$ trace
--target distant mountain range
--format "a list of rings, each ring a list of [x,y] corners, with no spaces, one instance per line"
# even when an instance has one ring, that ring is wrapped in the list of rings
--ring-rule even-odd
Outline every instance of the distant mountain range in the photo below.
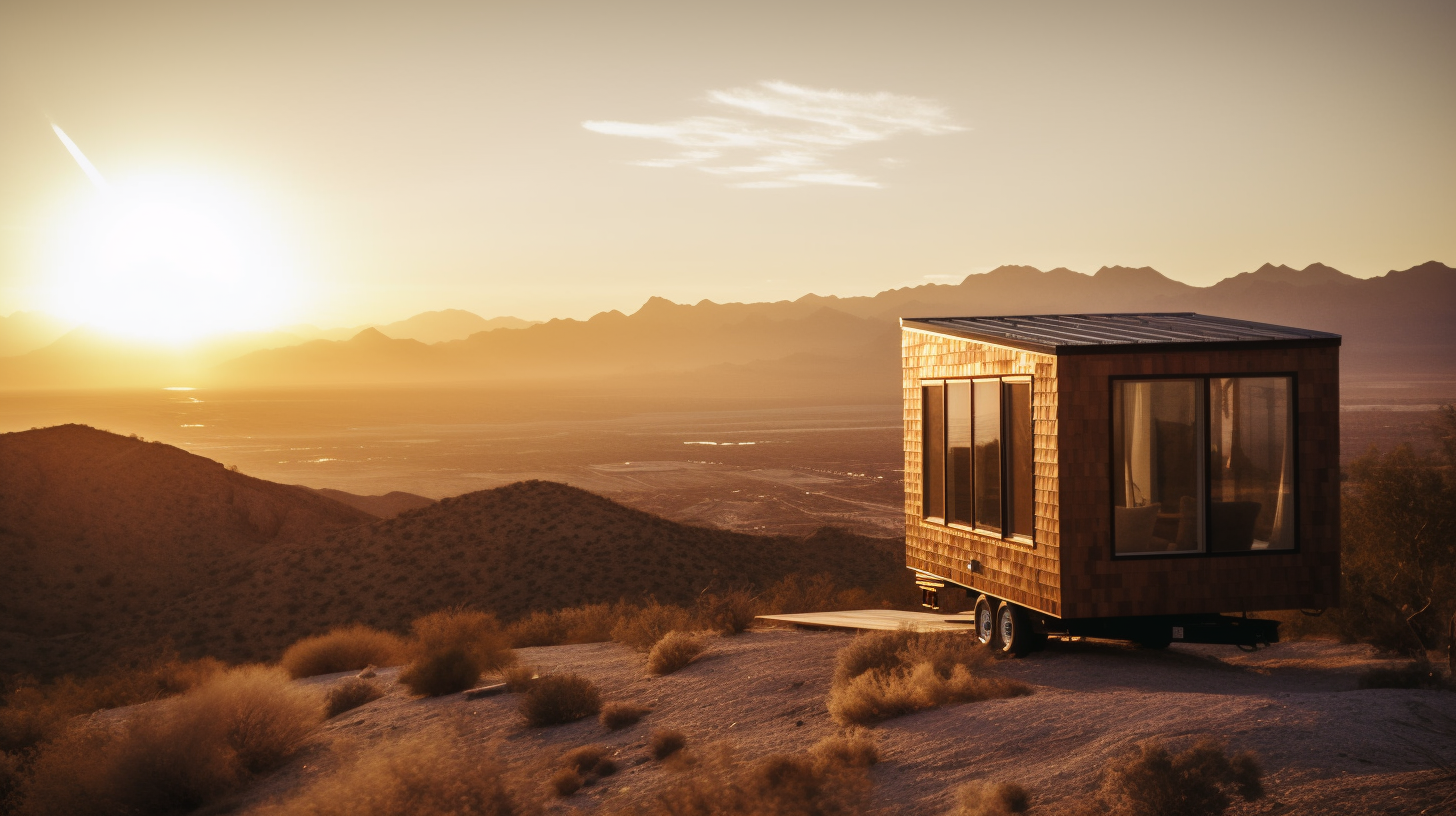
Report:
[[[401,630],[422,613],[460,603],[491,611],[509,620],[532,610],[654,596],[665,602],[689,603],[706,588],[764,587],[791,573],[829,573],[844,586],[871,587],[905,577],[896,542],[826,528],[808,537],[751,535],[679,524],[559,483],[524,482],[434,502],[408,494],[365,497],[267,482],[179,449],[76,424],[0,435],[0,688],[9,674],[94,670],[170,641],[188,656],[211,655],[239,661],[271,660],[296,639],[354,620]]]
[[[432,312],[395,324],[301,342],[282,342],[278,336],[222,339],[180,363],[75,331],[43,349],[0,361],[0,383],[15,388],[177,384],[186,375],[189,384],[229,387],[558,381],[585,378],[648,390],[730,380],[745,388],[767,388],[791,370],[798,381],[789,387],[799,391],[830,390],[867,399],[893,399],[898,389],[898,317],[962,315],[1190,311],[1335,332],[1345,336],[1342,360],[1346,372],[1427,375],[1456,373],[1456,270],[1435,261],[1370,279],[1358,279],[1319,263],[1301,269],[1267,265],[1202,288],[1175,281],[1150,268],[1104,267],[1091,276],[1060,268],[1044,271],[1029,266],[1004,266],[953,284],[929,284],[862,297],[806,296],[790,302],[681,305],[655,297],[629,316],[612,310],[583,321],[562,319],[524,326],[508,317],[489,322],[463,311]],[[461,338],[460,332],[506,321],[512,330],[485,328]]]

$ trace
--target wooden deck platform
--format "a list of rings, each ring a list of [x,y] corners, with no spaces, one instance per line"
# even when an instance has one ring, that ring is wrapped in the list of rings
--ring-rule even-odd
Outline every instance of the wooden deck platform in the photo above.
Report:
[[[847,630],[853,631],[910,629],[923,632],[958,631],[973,632],[973,621],[970,615],[950,615],[890,610],[852,610],[848,611],[769,615],[758,615],[758,620],[791,625],[799,628]]]

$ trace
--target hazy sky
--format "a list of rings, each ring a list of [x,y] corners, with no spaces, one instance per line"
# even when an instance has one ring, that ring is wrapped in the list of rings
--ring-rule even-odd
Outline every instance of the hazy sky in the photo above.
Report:
[[[281,319],[343,325],[450,307],[536,318],[633,309],[651,294],[680,301],[789,299],[806,293],[853,294],[960,277],[1009,262],[1092,271],[1104,264],[1147,265],[1200,286],[1269,261],[1300,266],[1319,260],[1361,277],[1434,259],[1456,262],[1456,3],[715,3],[141,3],[12,2],[0,4],[0,314],[54,301],[65,236],[98,192],[50,129],[61,125],[112,185],[159,186],[182,204],[204,200],[261,278],[287,276]]]

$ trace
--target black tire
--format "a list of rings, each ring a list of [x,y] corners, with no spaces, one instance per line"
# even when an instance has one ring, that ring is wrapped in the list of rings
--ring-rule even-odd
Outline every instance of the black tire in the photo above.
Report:
[[[978,641],[984,646],[995,649],[998,645],[997,640],[997,628],[995,624],[995,608],[990,599],[983,595],[977,599],[974,609],[975,630]]]
[[[1037,638],[1032,631],[1031,622],[1024,609],[1003,600],[999,605],[996,616],[996,628],[999,651],[1004,654],[1017,657],[1025,656],[1035,648]]]

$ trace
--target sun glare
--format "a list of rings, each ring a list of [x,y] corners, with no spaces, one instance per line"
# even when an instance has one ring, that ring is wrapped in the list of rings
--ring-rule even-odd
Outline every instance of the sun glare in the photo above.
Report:
[[[180,343],[220,333],[271,328],[284,316],[292,298],[291,277],[265,223],[239,195],[198,180],[158,175],[107,186],[91,195],[59,229],[49,296],[52,311],[105,332],[147,340]]]

